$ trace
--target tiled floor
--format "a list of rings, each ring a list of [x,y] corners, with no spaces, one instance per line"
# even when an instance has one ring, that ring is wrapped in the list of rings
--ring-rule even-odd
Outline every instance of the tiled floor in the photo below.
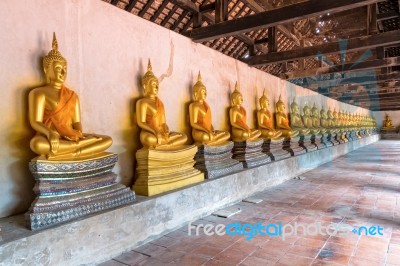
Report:
[[[242,265],[254,266],[261,265],[400,265],[400,141],[381,141],[375,144],[367,146],[304,174],[298,179],[294,179],[283,184],[259,193],[255,197],[264,200],[257,204],[241,202],[233,206],[241,209],[240,213],[228,218],[208,216],[191,224],[200,226],[199,236],[194,236],[196,229],[191,230],[191,236],[188,235],[188,225],[134,250],[123,254],[101,265]],[[331,229],[331,235],[314,235],[310,228],[308,236],[304,236],[304,230],[298,229],[298,236],[289,236],[284,240],[279,236],[256,236],[250,240],[246,240],[246,236],[213,235],[207,237],[201,225],[231,224],[235,222],[266,225],[272,223],[307,225],[319,223],[325,226],[334,223],[352,228],[379,226],[383,227],[383,235],[367,236],[363,233],[359,235],[350,231],[334,236]],[[269,232],[274,233],[271,227]]]

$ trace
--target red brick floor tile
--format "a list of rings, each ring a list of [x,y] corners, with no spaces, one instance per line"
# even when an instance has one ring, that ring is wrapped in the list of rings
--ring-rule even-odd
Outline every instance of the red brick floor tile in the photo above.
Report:
[[[223,248],[214,247],[214,246],[201,245],[191,251],[191,254],[199,255],[200,256],[207,257],[211,258],[216,256],[218,254],[224,250]]]
[[[130,252],[126,252],[115,258],[113,259],[119,262],[123,263],[127,265],[134,265],[141,261],[142,261],[148,258],[149,256],[133,251],[128,251]]]
[[[199,266],[205,264],[208,260],[209,262],[209,258],[207,258],[192,254],[188,254],[168,264],[168,265],[181,266],[186,266],[190,265],[191,266]]]
[[[222,261],[230,263],[238,264],[239,263],[249,256],[252,253],[243,250],[231,248],[228,248],[213,258],[213,259]]]
[[[155,240],[149,243],[151,243],[160,246],[164,247],[168,247],[177,243],[181,241],[178,239],[166,236],[162,236],[162,237]]]
[[[134,250],[135,251],[139,253],[141,253],[145,255],[152,256],[156,256],[166,251],[167,249],[164,247],[163,247],[149,243],[148,243]]]
[[[222,261],[219,261],[217,260],[212,259],[208,261],[204,264],[202,265],[207,266],[234,266],[238,264],[235,264]],[[189,264],[188,266],[190,266]]]
[[[286,254],[296,255],[309,258],[316,258],[321,249],[317,248],[314,248],[306,246],[298,245],[294,245],[288,250]]]
[[[109,260],[111,261],[107,261],[100,264],[97,265],[99,266],[125,266],[127,265],[120,262],[113,260]]]
[[[178,251],[185,252],[189,253],[198,247],[198,246],[202,244],[200,243],[186,241],[184,242],[182,241],[168,247],[168,249],[175,251]]]
[[[252,256],[247,258],[240,264],[238,265],[243,266],[266,266],[273,265],[276,263],[273,261],[271,261],[264,259]]]
[[[351,259],[348,265],[351,266],[384,266],[385,264],[384,262],[380,262],[372,261],[362,257],[351,257]]]
[[[348,264],[352,256],[343,254],[332,252],[333,251],[326,249],[324,249],[318,254],[317,259],[318,260],[326,262],[331,262],[339,264],[346,265]]]
[[[313,239],[301,237],[293,244],[298,245],[300,245],[314,248],[318,248],[321,249],[325,245],[326,241],[315,239]]]
[[[156,259],[161,261],[165,263],[169,263],[180,259],[182,257],[186,255],[186,253],[179,251],[167,250],[167,251],[159,255],[154,257]]]
[[[357,247],[354,245],[344,245],[333,242],[328,242],[323,248],[323,250],[328,250],[334,253],[338,253],[351,256]]]
[[[165,266],[166,264],[166,263],[151,257],[147,259],[140,262],[135,265],[136,266]]]
[[[253,253],[250,255],[252,256],[264,259],[272,262],[276,262],[281,258],[285,256],[285,252],[284,251],[280,253],[276,253],[274,254],[268,253],[268,249],[260,249],[258,250],[257,250]]]
[[[286,265],[290,266],[294,265],[299,266],[306,266],[311,265],[311,264],[313,261],[313,259],[299,256],[289,254],[280,259],[279,260],[275,265],[279,266],[282,265]]]

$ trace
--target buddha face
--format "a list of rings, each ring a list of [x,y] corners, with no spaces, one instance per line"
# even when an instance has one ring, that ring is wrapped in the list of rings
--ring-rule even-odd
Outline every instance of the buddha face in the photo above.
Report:
[[[152,78],[145,84],[144,89],[146,96],[157,96],[158,92],[158,85],[159,87],[158,80],[156,78]]]
[[[52,63],[45,72],[46,76],[50,83],[56,83],[63,84],[65,81],[67,73],[67,63],[64,61],[58,61],[56,60],[52,62]]]
[[[269,101],[266,99],[261,99],[260,101],[260,105],[262,109],[268,109],[269,107]]]
[[[312,115],[315,117],[319,117],[319,113],[317,108],[313,108],[312,111]]]
[[[291,109],[292,113],[297,114],[299,113],[299,108],[297,104],[292,104]]]
[[[242,95],[238,93],[239,94],[235,94],[232,99],[232,101],[233,105],[240,106],[242,106],[240,105],[244,102],[243,101]]]
[[[198,100],[202,101],[206,99],[207,94],[206,89],[205,87],[201,87],[198,92],[197,92],[195,96],[196,100]]]
[[[304,107],[303,110],[305,116],[310,116],[310,109],[308,107]]]
[[[279,104],[277,104],[276,107],[277,111],[281,113],[283,113],[285,110],[285,105],[281,103]]]

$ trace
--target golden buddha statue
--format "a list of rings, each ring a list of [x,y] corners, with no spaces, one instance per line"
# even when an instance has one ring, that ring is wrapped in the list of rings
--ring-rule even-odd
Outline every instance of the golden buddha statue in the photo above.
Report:
[[[320,132],[320,130],[314,127],[313,124],[313,119],[311,115],[311,110],[308,106],[306,102],[303,108],[303,114],[302,119],[305,127],[311,131],[309,132],[313,135],[318,135]]]
[[[238,90],[238,86],[236,81],[234,92],[231,95],[231,103],[232,105],[229,111],[230,119],[230,123],[232,127],[232,137],[233,141],[238,142],[242,142],[248,140],[255,140],[259,138],[261,134],[261,131],[256,129],[250,129],[246,123],[246,110],[241,106],[243,102],[242,94]]]
[[[385,117],[385,121],[384,119],[383,124],[382,131],[392,131],[397,129],[393,126],[393,125],[392,121],[388,114],[386,112]]]
[[[328,118],[327,112],[325,111],[323,107],[322,107],[320,111],[320,123],[321,127],[328,129],[330,128],[330,122]]]
[[[321,122],[320,113],[317,107],[315,101],[314,104],[312,108],[311,109],[311,114],[313,127],[319,130],[321,134],[325,134],[326,133],[326,129],[322,127],[321,126]]]
[[[209,105],[205,101],[207,94],[206,88],[202,81],[200,71],[198,75],[198,80],[193,87],[193,94],[194,100],[189,106],[190,123],[192,127],[192,136],[194,140],[196,145],[200,145],[204,144],[211,145],[217,145],[225,142],[229,140],[230,136],[229,132],[214,130],[212,123],[211,110]]]
[[[279,99],[276,105],[276,111],[275,115],[276,123],[276,128],[282,132],[282,136],[286,138],[293,138],[298,136],[300,131],[296,130],[295,130],[290,127],[288,118],[286,113],[285,112],[285,105],[282,101],[280,96],[279,95]]]
[[[93,158],[110,147],[112,143],[112,139],[107,136],[91,134],[84,134],[81,122],[79,100],[75,92],[64,86],[67,73],[67,61],[58,50],[58,44],[54,32],[53,36],[52,49],[43,60],[43,68],[48,83],[44,86],[33,89],[29,94],[29,120],[32,127],[37,133],[30,142],[30,146],[33,152],[44,157],[49,160],[80,160],[84,158]]]
[[[299,107],[295,100],[295,98],[293,98],[293,100],[290,107],[291,107],[290,118],[290,123],[293,129],[299,132],[300,135],[308,135],[310,134],[310,130],[305,127],[302,119],[300,114]]]
[[[276,140],[281,139],[282,131],[278,130],[275,130],[273,124],[273,118],[269,110],[268,111],[269,105],[269,100],[265,94],[265,89],[262,96],[259,100],[260,108],[257,113],[257,119],[259,128],[261,131],[261,135],[263,138]]]
[[[149,59],[148,66],[148,70],[142,78],[142,84],[144,92],[144,97],[137,101],[136,106],[136,113],[138,126],[141,128],[140,136],[140,140],[143,146],[147,148],[158,148],[165,149],[172,148],[183,145],[187,140],[187,136],[184,134],[176,132],[170,132],[166,123],[164,106],[161,100],[157,96],[159,87],[159,83],[157,78],[152,71],[152,67]]]

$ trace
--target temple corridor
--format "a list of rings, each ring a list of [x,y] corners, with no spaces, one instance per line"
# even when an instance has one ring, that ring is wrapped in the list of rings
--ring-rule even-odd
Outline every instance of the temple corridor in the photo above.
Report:
[[[260,203],[239,202],[228,209],[240,209],[241,212],[227,218],[223,218],[211,215],[192,223],[191,237],[188,234],[188,224],[134,250],[123,254],[100,265],[104,266],[121,265],[246,265],[250,266],[265,265],[400,265],[400,167],[398,163],[400,159],[400,142],[384,140],[359,149],[282,184],[257,194],[251,198],[262,199]],[[297,236],[289,236],[284,240],[279,236],[255,236],[250,240],[246,240],[246,236],[215,235],[207,236],[202,229],[199,236],[194,236],[196,232],[195,225],[218,224],[228,225],[235,222],[253,224],[264,224],[303,224],[319,223],[324,226],[332,223],[359,228],[363,226],[369,229],[374,226],[383,228],[383,235],[366,236],[364,231],[360,229],[360,234],[351,232],[344,235],[316,235],[309,231],[310,235],[304,236],[300,228]]]

